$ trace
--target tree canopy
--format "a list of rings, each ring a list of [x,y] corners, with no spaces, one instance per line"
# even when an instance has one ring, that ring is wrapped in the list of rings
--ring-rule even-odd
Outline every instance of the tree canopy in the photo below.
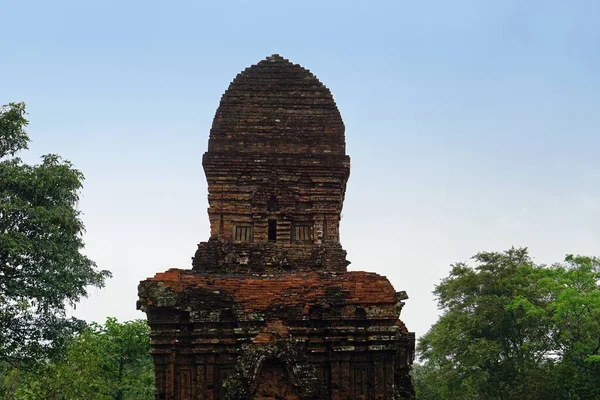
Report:
[[[475,266],[462,263],[453,264],[450,274],[434,290],[442,313],[441,317],[421,339],[418,348],[422,364],[415,367],[414,374],[419,399],[585,399],[600,398],[600,262],[597,258],[568,255],[564,262],[549,266],[535,265],[525,248],[513,249],[503,252],[483,252],[474,256]]]
[[[25,371],[5,366],[4,377],[0,384],[0,399],[36,400],[40,399],[51,400],[149,400],[154,398],[154,381],[152,360],[150,356],[149,329],[144,319],[120,323],[113,318],[108,318],[104,325],[92,323],[69,341],[64,359],[57,361],[49,361],[38,364],[33,370]]]
[[[84,227],[77,204],[84,177],[71,163],[54,154],[44,155],[39,165],[28,165],[15,155],[20,151],[28,148],[29,138],[25,129],[28,123],[24,103],[11,103],[0,108],[0,362],[19,363],[30,363],[59,354],[60,350],[73,333],[83,328],[83,322],[74,318],[67,318],[66,311],[68,306],[73,306],[83,297],[87,296],[89,286],[101,287],[110,273],[97,268],[96,264],[82,253]]]

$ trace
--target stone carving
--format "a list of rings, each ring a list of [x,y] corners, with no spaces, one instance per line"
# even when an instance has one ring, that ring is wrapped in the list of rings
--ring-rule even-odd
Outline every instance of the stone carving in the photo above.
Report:
[[[208,184],[209,217],[211,229],[209,240],[199,244],[190,270],[172,269],[140,282],[138,308],[146,312],[151,329],[152,352],[156,373],[156,399],[414,399],[409,371],[414,355],[414,337],[399,319],[407,294],[396,291],[385,277],[372,273],[347,271],[346,253],[340,244],[339,227],[350,163],[345,151],[344,125],[330,91],[309,71],[277,55],[273,55],[241,72],[230,85],[222,98],[211,128],[208,150],[202,158]]]
[[[314,367],[306,362],[306,356],[301,347],[295,345],[289,340],[272,338],[267,343],[245,346],[237,360],[235,373],[230,375],[224,383],[226,391],[225,398],[231,400],[249,398],[301,399],[321,399],[325,394],[324,384],[317,375]]]

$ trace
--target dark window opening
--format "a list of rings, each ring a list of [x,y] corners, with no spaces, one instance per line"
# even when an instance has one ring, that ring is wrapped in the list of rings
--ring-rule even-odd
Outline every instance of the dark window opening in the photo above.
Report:
[[[312,239],[312,228],[310,224],[297,224],[294,226],[293,235],[293,240],[296,241],[311,241]]]
[[[230,327],[228,328],[232,328],[234,329],[239,327],[239,325],[237,321],[237,319],[232,309],[226,309],[221,311],[220,316],[220,322],[225,323]]]
[[[235,226],[234,227],[234,241],[247,242],[252,241],[253,239],[253,233],[252,226],[250,225],[237,225]]]
[[[360,307],[355,309],[355,316],[357,320],[365,320],[366,318],[366,312],[364,308]]]
[[[278,211],[278,202],[277,198],[273,195],[271,195],[267,202],[267,210],[270,211]]]
[[[268,241],[272,242],[276,242],[277,238],[277,220],[273,219],[269,219],[268,222]]]
[[[366,311],[364,308],[360,307],[355,310],[355,313],[356,323],[358,327],[366,327],[369,325],[369,321],[367,320],[367,316]]]
[[[234,314],[232,310],[228,309],[224,309],[226,310],[222,310],[220,316],[221,321],[231,321],[235,320]]]
[[[310,307],[308,314],[309,320],[307,321],[308,327],[313,328],[319,328],[324,326],[325,322],[322,320],[323,316],[323,308],[319,305],[314,305]]]
[[[323,314],[323,308],[319,305],[314,305],[310,307],[309,312],[309,318],[314,319],[318,319],[322,318]]]

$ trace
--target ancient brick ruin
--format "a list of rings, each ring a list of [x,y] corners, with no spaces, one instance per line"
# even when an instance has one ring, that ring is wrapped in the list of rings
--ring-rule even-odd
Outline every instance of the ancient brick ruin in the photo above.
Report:
[[[208,183],[209,216],[211,229],[209,241],[198,244],[192,270],[172,269],[140,283],[138,308],[146,312],[151,329],[152,354],[156,368],[156,399],[410,399],[414,397],[409,373],[414,351],[414,337],[398,318],[407,294],[395,290],[386,278],[373,273],[347,271],[346,253],[340,245],[339,226],[350,163],[345,151],[344,125],[330,91],[309,71],[277,55],[273,55],[239,73],[223,96],[215,116],[203,164]]]

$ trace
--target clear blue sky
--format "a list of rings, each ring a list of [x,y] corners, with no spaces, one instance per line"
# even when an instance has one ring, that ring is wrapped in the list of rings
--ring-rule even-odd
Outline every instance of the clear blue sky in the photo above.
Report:
[[[197,243],[208,238],[206,186],[201,164],[212,119],[222,92],[239,71],[275,52],[313,71],[333,92],[346,124],[347,148],[353,162],[342,222],[342,242],[352,262],[351,269],[374,271],[388,276],[397,289],[410,293],[402,318],[421,336],[438,317],[432,289],[448,272],[450,263],[466,260],[478,251],[527,245],[538,262],[560,261],[566,253],[600,254],[600,1],[502,0],[474,1],[280,1],[32,1],[22,0],[0,3],[0,103],[27,101],[33,145],[22,157],[33,163],[42,153],[58,153],[73,162],[87,177],[80,206],[85,215],[87,254],[115,275],[104,290],[95,290],[75,313],[93,321],[110,316],[126,319],[145,317],[135,309],[138,281],[170,267],[188,268]]]

